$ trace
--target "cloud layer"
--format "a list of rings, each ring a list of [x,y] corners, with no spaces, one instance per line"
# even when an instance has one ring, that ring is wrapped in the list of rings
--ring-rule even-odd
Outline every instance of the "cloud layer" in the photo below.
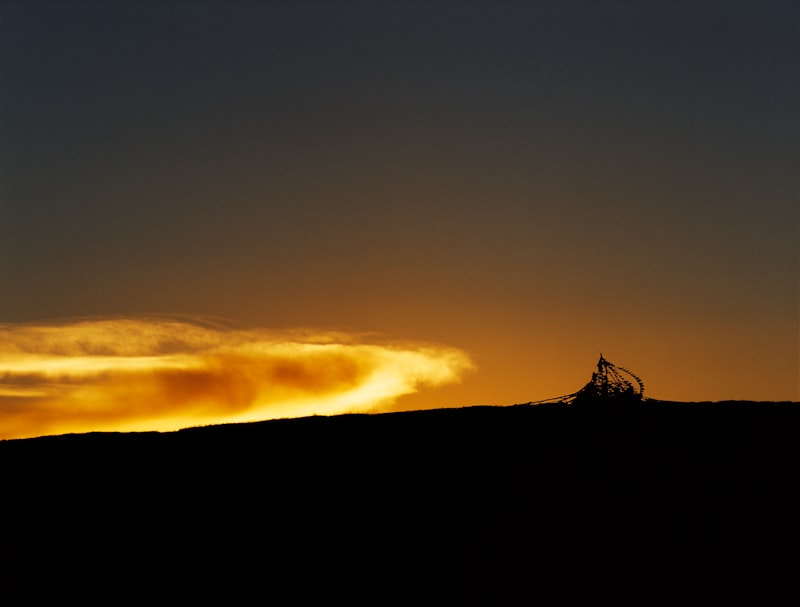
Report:
[[[18,438],[71,432],[169,430],[198,425],[374,410],[425,386],[437,386],[456,381],[473,366],[465,353],[454,348],[428,344],[387,342],[339,332],[301,331],[237,330],[216,325],[165,319],[125,319],[79,320],[55,325],[0,324],[0,438]]]

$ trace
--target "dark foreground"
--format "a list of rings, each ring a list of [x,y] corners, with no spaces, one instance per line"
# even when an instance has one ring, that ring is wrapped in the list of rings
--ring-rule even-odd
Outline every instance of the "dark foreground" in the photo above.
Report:
[[[483,407],[385,415],[324,417],[193,429],[175,433],[93,434],[0,442],[0,604],[46,596],[96,597],[112,604],[140,595],[158,601],[203,599],[283,605],[340,602],[380,605],[521,605],[571,603],[576,599],[638,603],[756,600],[761,604],[783,594],[792,602],[798,595],[800,404],[734,403],[708,404],[650,403],[626,412],[581,411],[561,405]]]

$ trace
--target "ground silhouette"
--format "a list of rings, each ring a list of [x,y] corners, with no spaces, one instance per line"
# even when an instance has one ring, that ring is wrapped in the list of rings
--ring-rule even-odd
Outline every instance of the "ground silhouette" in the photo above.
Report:
[[[348,415],[197,428],[170,433],[96,433],[0,442],[1,593],[11,604],[52,594],[117,601],[137,595],[185,600],[216,597],[235,602],[252,596],[282,605],[345,599],[351,603],[422,605],[528,605],[553,600],[616,600],[651,604],[662,600],[721,601],[750,594],[762,602],[775,593],[794,591],[794,553],[798,544],[800,503],[795,488],[800,452],[800,403],[671,403],[649,400],[636,407],[610,408],[558,404],[478,407],[373,415]]]

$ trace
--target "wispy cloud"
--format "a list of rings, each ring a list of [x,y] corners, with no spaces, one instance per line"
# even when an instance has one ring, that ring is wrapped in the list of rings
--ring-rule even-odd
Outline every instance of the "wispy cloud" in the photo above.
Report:
[[[372,410],[425,386],[438,386],[458,380],[473,364],[463,351],[446,346],[407,342],[390,342],[356,334],[303,330],[294,331],[240,330],[212,324],[165,319],[88,319],[58,324],[0,324],[0,438],[16,438],[73,432],[167,430],[196,425]]]

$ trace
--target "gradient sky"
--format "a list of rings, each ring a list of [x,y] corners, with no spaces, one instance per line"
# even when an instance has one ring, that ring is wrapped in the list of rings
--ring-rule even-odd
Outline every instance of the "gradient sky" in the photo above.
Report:
[[[442,344],[465,351],[476,366],[461,382],[400,397],[396,409],[527,402],[574,392],[587,382],[599,354],[640,374],[650,397],[679,400],[799,400],[798,247],[800,232],[800,10],[795,2],[518,2],[192,1],[42,2],[0,2],[0,321],[8,326],[70,318],[136,317],[155,314],[219,319],[233,327],[343,331]]]

